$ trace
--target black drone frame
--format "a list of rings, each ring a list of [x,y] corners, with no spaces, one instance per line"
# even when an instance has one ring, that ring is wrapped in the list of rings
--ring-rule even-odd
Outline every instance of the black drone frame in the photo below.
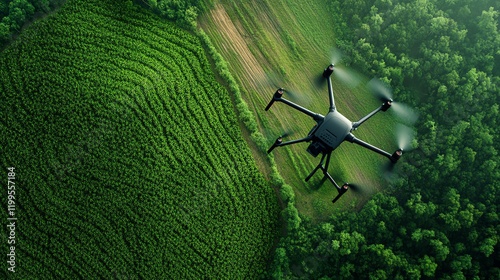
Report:
[[[379,107],[371,112],[367,115],[356,122],[351,122],[336,110],[331,80],[330,76],[334,71],[334,65],[330,64],[323,72],[323,77],[328,81],[329,103],[329,111],[326,116],[311,111],[295,103],[283,98],[284,89],[280,88],[275,92],[272,99],[265,109],[267,112],[274,102],[281,102],[313,118],[316,124],[306,137],[299,139],[283,142],[282,136],[278,137],[274,143],[267,152],[269,153],[275,148],[305,142],[312,142],[306,150],[315,157],[320,153],[322,154],[321,160],[314,170],[305,178],[306,183],[320,168],[324,176],[336,187],[338,194],[332,201],[334,204],[349,188],[349,184],[345,183],[340,187],[328,172],[332,152],[344,141],[348,141],[359,145],[386,157],[393,163],[396,163],[402,155],[402,148],[398,149],[392,154],[359,139],[355,137],[351,132],[355,130],[362,124],[377,113],[381,111],[386,111],[391,107],[392,99],[387,100]]]

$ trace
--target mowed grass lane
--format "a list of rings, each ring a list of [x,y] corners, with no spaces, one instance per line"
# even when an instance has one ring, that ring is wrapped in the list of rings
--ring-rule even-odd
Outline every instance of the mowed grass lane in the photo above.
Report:
[[[295,97],[284,96],[322,115],[328,112],[328,94],[326,84],[318,88],[316,82],[323,70],[331,61],[334,55],[335,37],[331,10],[326,2],[317,0],[299,1],[257,1],[241,2],[229,0],[216,1],[212,9],[201,17],[200,25],[207,33],[227,61],[230,69],[240,83],[244,98],[254,111],[261,131],[268,140],[270,146],[281,133],[288,131],[295,132],[288,139],[303,138],[315,123],[312,119],[283,104],[275,103],[268,113],[264,111],[278,85],[296,92]],[[296,205],[300,212],[316,220],[320,220],[331,215],[337,207],[346,207],[350,205],[359,205],[383,187],[384,181],[380,173],[380,166],[386,162],[385,158],[350,143],[345,143],[333,153],[330,171],[339,183],[346,181],[360,184],[365,187],[363,193],[348,192],[336,205],[331,205],[331,199],[338,193],[329,182],[320,185],[322,176],[318,173],[307,183],[303,180],[316,166],[321,158],[312,158],[306,151],[307,143],[302,143],[273,151],[280,172],[287,182],[294,187],[296,195]],[[369,93],[364,85],[369,79],[362,78],[358,86],[352,87],[333,77],[333,87],[337,109],[352,121],[356,121],[380,105],[378,101]],[[390,114],[379,114],[354,132],[357,137],[392,152],[396,148],[393,134],[394,120]]]

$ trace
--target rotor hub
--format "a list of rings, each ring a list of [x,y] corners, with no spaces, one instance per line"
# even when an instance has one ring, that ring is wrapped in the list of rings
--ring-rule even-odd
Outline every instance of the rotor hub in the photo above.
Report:
[[[394,163],[396,163],[401,157],[403,153],[403,151],[401,148],[397,150],[391,155],[391,161]]]
[[[331,75],[334,71],[334,64],[330,64],[324,71],[323,73],[323,77],[326,78],[330,77]]]
[[[385,101],[382,106],[381,110],[385,112],[386,111],[391,107],[393,101],[394,100],[390,99],[386,101]]]
[[[276,90],[275,95],[274,93],[275,98],[281,98],[284,92],[284,89],[282,88],[280,88]]]

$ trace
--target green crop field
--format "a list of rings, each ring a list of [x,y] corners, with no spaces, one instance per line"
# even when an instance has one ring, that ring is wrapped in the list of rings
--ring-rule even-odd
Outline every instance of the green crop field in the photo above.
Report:
[[[28,26],[13,43],[0,53],[0,110],[3,116],[0,122],[0,146],[4,180],[11,180],[14,188],[12,212],[2,211],[2,219],[17,217],[14,243],[16,278],[21,279],[199,279],[252,279],[261,274],[278,234],[279,208],[274,192],[257,168],[246,143],[243,139],[228,92],[217,83],[200,42],[196,37],[160,19],[129,2],[106,0],[69,0],[59,11]],[[4,257],[10,245],[2,242]],[[2,240],[7,240],[6,230],[2,230]],[[4,280],[7,272],[3,270],[0,274]]]
[[[289,99],[321,114],[326,114],[328,110],[328,95],[326,85],[318,88],[315,81],[332,59],[335,42],[333,19],[334,15],[331,11],[331,5],[321,0],[295,1],[245,1],[219,0],[214,3],[210,11],[201,16],[200,25],[209,35],[219,50],[228,62],[229,68],[241,85],[245,99],[257,117],[259,129],[269,141],[269,147],[280,134],[286,131],[295,132],[288,139],[303,138],[315,123],[312,119],[280,103],[275,103],[268,112],[263,111],[278,86],[293,90],[296,96]],[[352,144],[346,142],[333,153],[330,171],[338,183],[349,182],[359,183],[365,186],[363,193],[348,192],[335,206],[330,202],[337,192],[329,182],[319,185],[322,177],[318,172],[307,184],[303,180],[318,163],[320,159],[311,157],[306,151],[307,143],[273,150],[279,170],[286,182],[293,186],[296,194],[296,205],[300,212],[315,219],[323,219],[332,214],[336,207],[346,207],[350,205],[360,205],[374,193],[383,189],[384,180],[380,174],[381,166],[387,159]],[[370,77],[361,77],[359,83],[355,86],[344,83],[338,79],[333,78],[333,88],[338,111],[355,122],[381,104],[367,91],[365,84]],[[355,131],[356,136],[391,152],[396,149],[395,138],[393,132],[395,120],[391,114],[379,114]]]

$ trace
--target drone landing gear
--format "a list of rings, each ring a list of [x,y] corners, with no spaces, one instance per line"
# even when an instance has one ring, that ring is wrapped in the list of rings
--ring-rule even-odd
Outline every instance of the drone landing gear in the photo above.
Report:
[[[338,192],[338,194],[332,201],[332,203],[334,203],[346,192],[347,192],[349,184],[345,183],[341,186],[339,186],[333,178],[328,172],[328,167],[330,162],[331,156],[331,152],[327,153],[323,153],[322,157],[319,164],[316,167],[306,178],[305,181],[309,181],[312,176],[320,169],[323,171],[324,177],[328,179],[336,188]],[[326,156],[326,162],[324,166],[323,163],[325,159]]]

